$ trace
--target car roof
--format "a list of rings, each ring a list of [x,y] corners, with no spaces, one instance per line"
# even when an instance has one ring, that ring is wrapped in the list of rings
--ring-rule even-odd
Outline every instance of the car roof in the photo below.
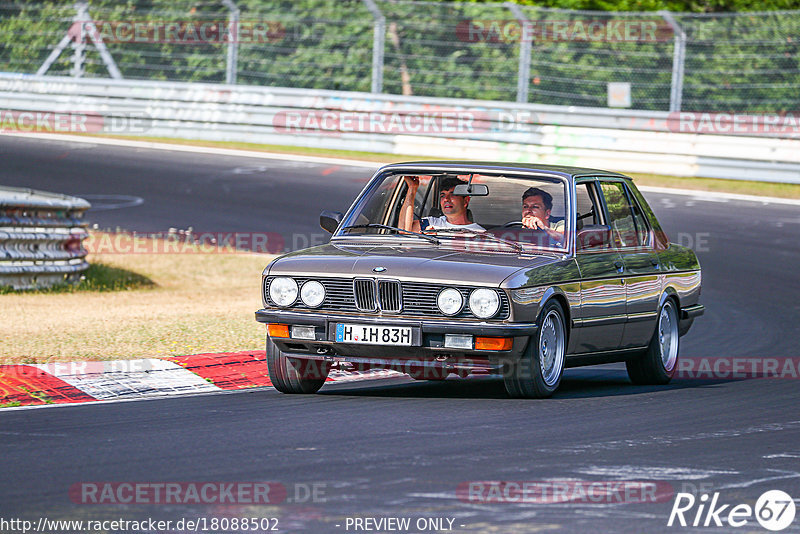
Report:
[[[405,167],[436,167],[440,168],[455,167],[461,168],[466,167],[478,170],[495,171],[501,170],[535,172],[557,175],[568,178],[574,178],[584,176],[598,176],[624,178],[630,180],[631,178],[622,174],[605,170],[581,167],[542,164],[534,163],[508,162],[466,161],[443,160],[445,161],[417,161],[396,163],[384,166],[380,170],[387,170],[397,168],[401,169]]]

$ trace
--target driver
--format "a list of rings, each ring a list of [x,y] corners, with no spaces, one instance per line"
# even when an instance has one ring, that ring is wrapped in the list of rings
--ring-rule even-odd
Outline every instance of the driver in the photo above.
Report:
[[[533,229],[538,229],[542,230],[548,234],[550,238],[558,242],[563,242],[565,227],[563,220],[550,224],[550,216],[552,208],[552,195],[541,189],[534,187],[530,187],[522,194],[522,221],[523,227]]]
[[[486,231],[483,227],[470,221],[467,216],[467,210],[470,200],[470,196],[456,196],[452,194],[455,187],[460,184],[466,185],[467,182],[451,176],[443,178],[440,184],[439,204],[443,215],[438,217],[427,217],[414,221],[413,204],[419,185],[419,178],[414,176],[405,176],[404,180],[408,187],[404,202],[401,209],[399,226],[405,230],[417,232],[445,228],[460,228],[481,232]]]

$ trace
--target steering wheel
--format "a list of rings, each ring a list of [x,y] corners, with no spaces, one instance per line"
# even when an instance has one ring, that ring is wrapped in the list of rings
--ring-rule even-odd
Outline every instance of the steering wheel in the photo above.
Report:
[[[545,232],[545,230],[541,228],[530,228],[526,227],[522,221],[509,221],[502,226],[502,228],[509,228],[517,226],[533,232]]]

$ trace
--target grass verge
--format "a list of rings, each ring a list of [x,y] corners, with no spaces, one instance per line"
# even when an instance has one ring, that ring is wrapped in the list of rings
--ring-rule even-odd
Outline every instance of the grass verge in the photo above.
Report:
[[[800,199],[800,185],[766,182],[695,177],[677,177],[664,175],[641,173],[626,173],[635,179],[637,184],[651,186],[763,196],[796,199]],[[379,163],[390,163],[402,161],[431,160],[443,159],[425,156],[386,154],[370,152],[273,145],[237,142],[220,142],[153,137],[115,136],[102,136],[120,139],[163,143],[179,145],[199,146],[291,154],[364,160]]]
[[[0,363],[44,363],[52,361],[110,360],[173,356],[200,353],[260,349],[264,341],[264,327],[254,320],[254,312],[261,307],[260,290],[260,274],[272,256],[243,253],[227,249],[213,253],[193,252],[191,248],[183,247],[181,254],[92,254],[89,258],[92,267],[80,285],[32,292],[0,294]],[[157,246],[143,246],[147,250],[164,250]]]
[[[79,283],[75,285],[71,284],[61,284],[50,287],[26,291],[25,294],[45,294],[72,293],[88,291],[96,291],[100,292],[111,291],[121,291],[144,288],[150,288],[155,286],[154,282],[145,276],[117,266],[101,263],[92,263],[83,274]],[[0,295],[7,294],[20,294],[8,286],[0,286]]]

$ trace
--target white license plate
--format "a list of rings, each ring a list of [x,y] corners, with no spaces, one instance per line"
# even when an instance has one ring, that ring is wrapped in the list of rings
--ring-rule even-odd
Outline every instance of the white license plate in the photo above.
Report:
[[[412,342],[412,331],[411,327],[397,327],[370,325],[338,323],[336,326],[336,341],[341,342],[363,344],[411,346]]]

